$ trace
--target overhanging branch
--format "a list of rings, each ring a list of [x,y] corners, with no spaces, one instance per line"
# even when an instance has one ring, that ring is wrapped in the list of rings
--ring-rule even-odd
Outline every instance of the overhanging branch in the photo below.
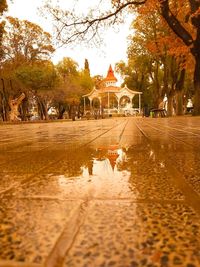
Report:
[[[109,10],[103,14],[97,15],[95,17],[94,13],[90,13],[88,16],[77,17],[75,14],[75,10],[72,12],[65,12],[59,9],[55,9],[49,5],[46,5],[48,12],[53,18],[56,24],[56,30],[57,34],[56,39],[63,44],[68,44],[77,41],[89,40],[93,40],[98,37],[98,39],[100,35],[99,33],[100,29],[111,26],[117,23],[121,22],[121,16],[124,10],[130,7],[134,7],[139,6],[144,4],[148,0],[136,0],[132,1],[121,1],[124,3],[118,2],[120,3],[111,10]]]

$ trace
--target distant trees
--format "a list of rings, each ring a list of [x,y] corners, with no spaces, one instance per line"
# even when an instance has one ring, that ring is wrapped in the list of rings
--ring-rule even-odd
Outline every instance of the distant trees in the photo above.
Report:
[[[2,32],[2,41],[0,45],[1,54],[0,59],[1,66],[0,71],[1,82],[0,80],[0,119],[4,120],[9,120],[10,108],[9,101],[18,97],[23,92],[26,96],[19,108],[20,116],[22,120],[30,119],[30,115],[37,113],[40,119],[48,120],[49,116],[48,111],[52,106],[56,109],[58,114],[58,118],[62,118],[65,111],[69,111],[70,104],[74,101],[79,105],[81,96],[89,91],[93,86],[93,81],[90,75],[89,62],[85,61],[85,70],[78,70],[78,64],[70,58],[65,57],[56,66],[52,63],[51,58],[52,54],[55,50],[52,44],[52,39],[50,34],[46,32],[39,26],[26,20],[21,20],[11,17],[7,17]]]
[[[56,106],[59,113],[59,118],[63,118],[64,111],[68,111],[70,116],[70,109],[72,104],[76,104],[77,105],[77,109],[80,109],[79,104],[80,104],[82,95],[86,94],[87,93],[92,89],[93,85],[93,81],[89,74],[88,69],[86,70],[79,71],[77,62],[68,57],[64,57],[56,66],[57,71],[60,78],[60,83],[57,89],[56,90],[58,94],[58,96],[56,93],[55,100]],[[88,62],[88,66],[89,68],[89,64]]]
[[[28,101],[27,98],[29,94],[35,95],[42,90],[48,90],[53,89],[55,77],[55,70],[52,70],[53,65],[48,60],[54,51],[50,34],[43,31],[41,27],[28,21],[22,21],[15,18],[9,17],[6,19],[1,47],[2,55],[0,59],[1,65],[0,76],[6,81],[12,81],[12,87],[4,85],[4,91],[2,90],[1,103],[5,98],[4,103],[7,107],[5,110],[9,110],[9,103],[8,99],[14,98],[23,91],[27,96],[24,101]],[[47,118],[47,112],[43,105],[40,113],[42,118]],[[28,110],[25,111],[25,105],[23,105],[24,108],[20,117],[24,117],[27,112],[28,115]],[[45,103],[44,100],[39,102]],[[39,101],[39,97],[35,99]],[[26,109],[28,109],[28,105],[26,105]],[[5,118],[8,118],[8,114],[6,117]]]
[[[51,35],[48,33],[43,31],[41,27],[35,24],[25,20],[20,20],[16,18],[7,17],[5,28],[4,36],[2,44],[3,54],[2,62],[10,62],[8,61],[14,62],[14,60],[16,64],[29,63],[31,64],[37,61],[46,60],[50,59],[51,56],[55,49],[52,44]]]

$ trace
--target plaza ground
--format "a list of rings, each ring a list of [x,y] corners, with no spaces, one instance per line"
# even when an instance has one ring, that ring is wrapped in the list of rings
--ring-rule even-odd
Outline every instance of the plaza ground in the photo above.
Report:
[[[171,267],[175,266],[186,267],[200,267],[200,117],[151,118],[124,117],[118,118],[85,121],[17,124],[0,124],[0,267],[104,267],[108,266],[125,267]]]

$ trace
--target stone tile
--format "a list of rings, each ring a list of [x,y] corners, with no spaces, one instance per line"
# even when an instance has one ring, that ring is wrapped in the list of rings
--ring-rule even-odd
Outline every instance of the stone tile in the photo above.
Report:
[[[71,249],[65,259],[64,266],[95,266],[116,266],[126,267],[130,266],[167,267],[179,266],[184,267],[200,266],[199,225],[199,217],[188,205],[195,206],[191,200],[194,192],[199,192],[199,142],[200,122],[198,118],[172,118],[158,119],[121,118],[107,120],[45,123],[35,124],[0,126],[1,141],[0,146],[0,199],[0,267],[3,263],[21,267],[21,263],[32,266],[36,264],[43,265],[51,256],[52,248],[55,256],[60,235],[64,229],[68,229],[68,236],[73,237],[73,242],[64,251]],[[70,218],[73,213],[79,217],[83,225],[77,233],[69,227],[75,222]],[[194,188],[189,190],[190,197],[186,193],[188,182]],[[169,168],[170,164],[178,171],[179,177]],[[75,211],[78,206],[81,210],[80,214]],[[183,183],[184,188],[183,192],[179,182]],[[6,194],[2,192],[11,188]],[[199,203],[198,194],[195,199]],[[119,146],[113,150],[113,145]]]
[[[20,186],[21,182],[29,178],[27,177],[30,177],[30,174],[24,174],[14,173],[16,174],[10,173],[1,173],[0,176],[0,194],[12,188],[15,188],[17,190],[18,187]]]
[[[11,160],[8,159],[4,164],[0,165],[0,172],[5,173],[34,173],[39,171],[39,170],[44,168],[53,162],[57,160],[62,156],[62,152],[57,152],[46,149],[45,151],[34,151],[30,150],[30,153],[26,153],[25,156],[23,152],[21,152],[21,157],[16,159],[15,161]]]
[[[194,266],[200,266],[200,218],[189,207],[181,205],[162,204],[143,204],[128,202],[116,202],[96,201],[91,204],[86,212],[86,218],[74,243],[72,248],[67,255],[63,266],[70,267],[96,266],[94,267],[107,266],[125,267],[138,266],[170,267],[179,266],[183,267]]]
[[[187,153],[182,154],[184,153],[177,152],[176,155],[175,155],[171,153],[169,155],[170,159],[174,161],[175,159],[177,169],[180,171],[185,179],[200,196],[200,170],[199,166],[200,162],[200,154],[198,153],[194,153],[194,151],[188,150]]]
[[[38,200],[30,199],[5,199],[1,199],[0,214],[0,259],[9,261],[18,262],[39,263],[39,264],[44,263],[62,232],[75,208],[80,204],[79,202],[63,201],[48,199],[36,199]]]
[[[56,196],[63,198],[70,196],[72,198],[83,198],[86,194],[93,198],[107,198],[105,199],[130,198],[138,199],[184,200],[183,194],[176,186],[173,181],[173,176],[169,174],[163,162],[156,159],[156,156],[149,146],[136,145],[126,149],[121,148],[117,150],[114,150],[115,158],[113,158],[113,154],[108,155],[108,150],[114,147],[105,145],[95,149],[89,146],[78,150],[73,148],[59,161],[51,164],[29,180],[23,185],[17,188],[17,195],[29,196],[38,195],[43,195]]]

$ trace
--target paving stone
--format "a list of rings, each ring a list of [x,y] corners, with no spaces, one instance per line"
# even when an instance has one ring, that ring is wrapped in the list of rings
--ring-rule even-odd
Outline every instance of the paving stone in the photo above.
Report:
[[[19,200],[1,199],[0,220],[0,260],[10,260],[22,262],[38,263],[39,264],[44,263],[47,257],[53,248],[70,216],[73,211],[81,202],[77,202],[48,200],[32,200],[28,199],[24,200]]]
[[[200,225],[199,218],[191,208],[183,205],[142,204],[129,202],[121,202],[115,203],[107,201],[95,201],[89,205],[87,212],[87,217],[73,246],[66,258],[64,265],[68,267],[79,266],[101,266],[101,263],[104,259],[104,266],[110,266],[111,262],[116,266],[122,266],[126,267],[131,266],[187,266],[192,262],[195,266],[200,266],[200,254],[198,253],[200,246]],[[148,218],[146,222],[142,221],[144,216]],[[185,249],[185,245],[189,245],[190,249]],[[191,231],[195,225],[196,232]]]

